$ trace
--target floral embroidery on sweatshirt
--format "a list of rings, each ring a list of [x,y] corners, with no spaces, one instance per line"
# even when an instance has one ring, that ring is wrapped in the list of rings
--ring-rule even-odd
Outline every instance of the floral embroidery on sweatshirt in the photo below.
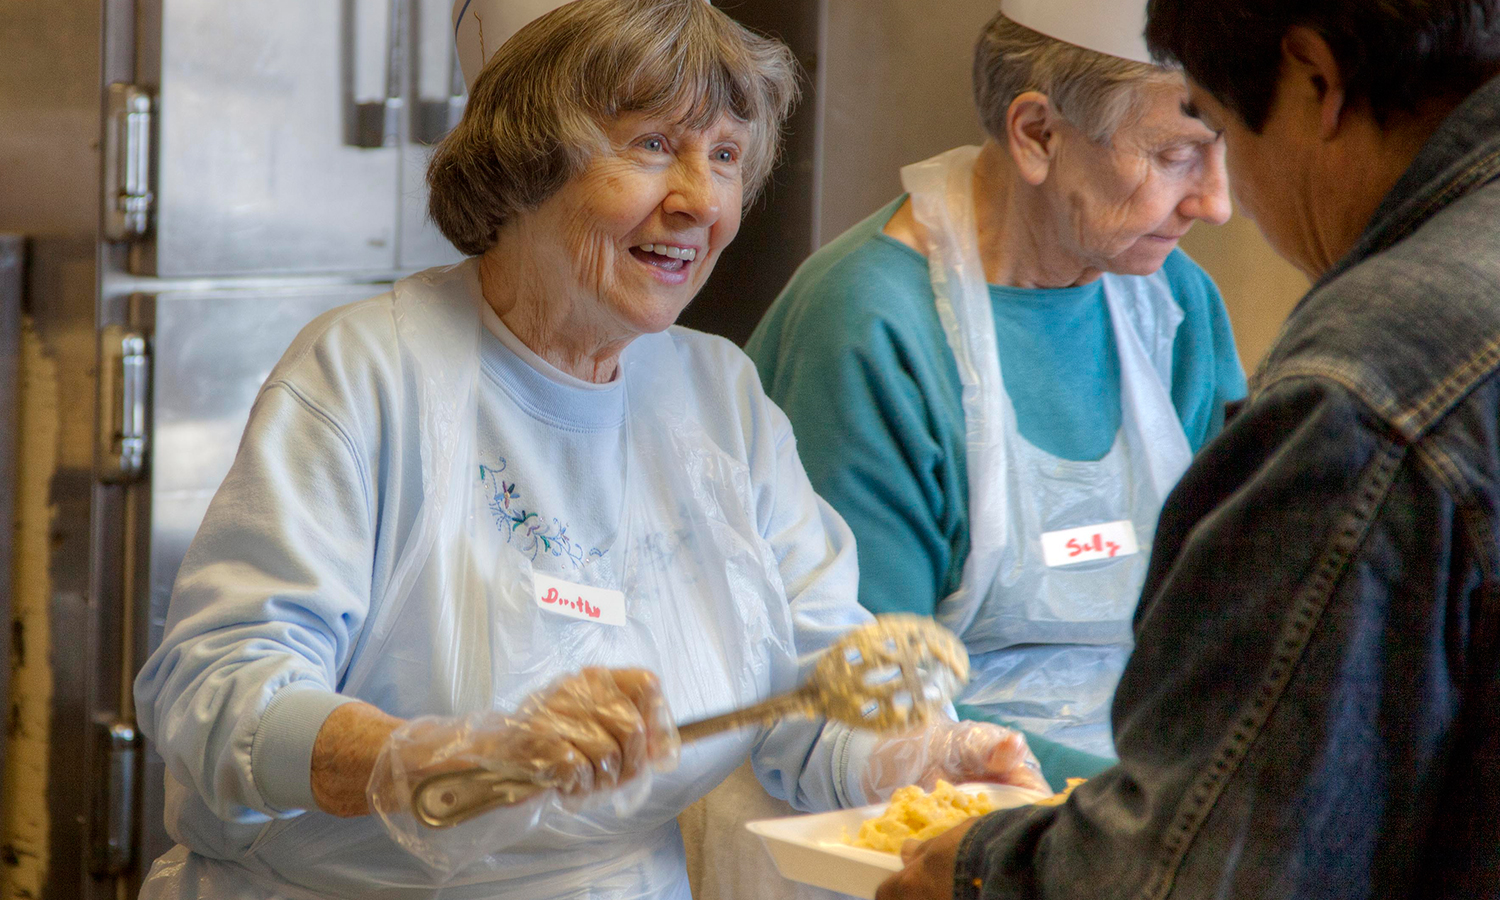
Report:
[[[502,476],[509,465],[502,457],[495,466],[479,465],[479,477],[485,488],[487,503],[498,527],[509,542],[534,562],[541,556],[570,561],[575,568],[605,556],[607,551],[586,547],[573,541],[568,534],[568,527],[555,518],[547,518],[535,511],[526,509],[522,491],[517,482],[507,481]]]

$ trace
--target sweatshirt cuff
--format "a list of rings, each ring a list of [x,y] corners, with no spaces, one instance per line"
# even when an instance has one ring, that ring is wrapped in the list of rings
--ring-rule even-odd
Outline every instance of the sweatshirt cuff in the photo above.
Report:
[[[294,682],[277,691],[262,716],[252,743],[251,756],[251,777],[263,800],[276,812],[287,813],[316,808],[311,785],[311,766],[314,744],[324,722],[336,708],[354,700],[311,684]]]
[[[834,771],[834,783],[838,801],[842,808],[853,808],[868,805],[873,801],[866,796],[862,783],[873,751],[880,737],[874,732],[840,726],[844,729],[837,739],[833,753]]]

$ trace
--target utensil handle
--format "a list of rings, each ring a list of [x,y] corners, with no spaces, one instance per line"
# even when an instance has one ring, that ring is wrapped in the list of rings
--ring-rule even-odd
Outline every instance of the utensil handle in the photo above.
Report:
[[[513,780],[500,773],[481,768],[471,768],[432,776],[423,780],[413,789],[412,806],[415,817],[426,826],[439,829],[453,827],[497,807],[518,804],[548,789],[549,785]]]
[[[750,727],[758,727],[794,715],[812,713],[814,705],[814,693],[799,689],[750,706],[705,719],[683,724],[677,728],[682,743],[688,743],[731,730]]]
[[[415,817],[426,826],[439,829],[453,827],[495,808],[520,803],[548,789],[549,785],[513,780],[500,773],[477,767],[430,776],[419,782],[412,792],[412,806]],[[678,730],[681,741],[687,743],[738,728],[757,727],[794,715],[812,713],[816,706],[817,691],[801,688],[745,708],[679,726]]]

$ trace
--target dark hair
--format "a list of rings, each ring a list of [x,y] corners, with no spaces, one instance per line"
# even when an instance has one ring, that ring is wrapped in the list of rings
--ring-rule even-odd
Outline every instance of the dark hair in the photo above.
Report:
[[[1265,125],[1279,77],[1282,40],[1291,27],[1305,26],[1319,33],[1332,49],[1352,99],[1367,101],[1376,119],[1383,124],[1391,113],[1413,111],[1428,98],[1468,95],[1500,68],[1500,0],[1149,0],[1146,36],[1151,52],[1160,60],[1180,63],[1189,76],[1258,133]]]
[[[518,213],[538,206],[579,173],[608,145],[601,128],[610,118],[629,112],[676,115],[689,128],[705,128],[726,114],[748,124],[751,138],[743,159],[744,203],[751,204],[774,166],[782,126],[798,93],[795,58],[783,43],[752,32],[704,0],[576,0],[529,23],[493,54],[476,80],[462,121],[437,148],[428,168],[429,215],[445,236],[465,255],[480,255],[493,246],[499,227]]]

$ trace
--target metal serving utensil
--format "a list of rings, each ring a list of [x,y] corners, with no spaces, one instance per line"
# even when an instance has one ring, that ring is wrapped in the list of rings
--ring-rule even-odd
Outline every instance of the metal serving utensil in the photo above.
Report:
[[[938,707],[950,700],[969,678],[968,654],[953,633],[929,619],[907,614],[889,614],[840,638],[821,656],[808,680],[795,690],[731,712],[678,726],[683,744],[731,730],[768,725],[789,717],[827,717],[860,729],[888,732],[906,731],[924,725]],[[476,767],[428,776],[413,788],[412,805],[414,816],[426,826],[439,829],[453,827],[497,807],[517,804],[553,786],[548,784],[511,777],[507,773]]]

